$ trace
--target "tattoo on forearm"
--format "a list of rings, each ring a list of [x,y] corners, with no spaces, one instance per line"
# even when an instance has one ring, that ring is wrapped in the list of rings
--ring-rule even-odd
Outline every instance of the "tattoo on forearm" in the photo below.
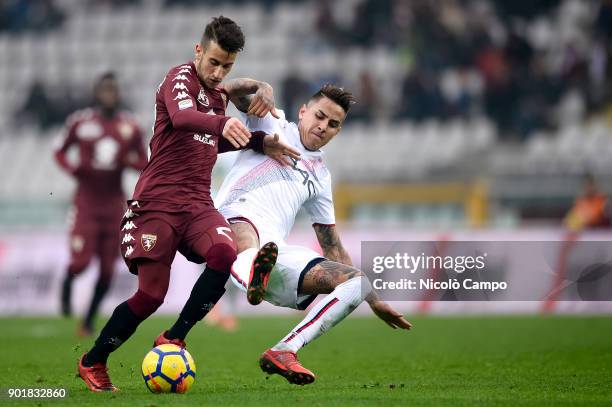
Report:
[[[320,245],[326,257],[334,261],[350,265],[352,265],[349,255],[343,247],[337,232],[334,226],[314,224],[313,226]]]
[[[256,92],[259,88],[261,86],[262,82],[247,78],[237,78],[226,82],[224,87],[226,91],[231,98],[239,97],[252,94]]]
[[[327,248],[336,246],[340,243],[337,234],[333,228],[329,226],[325,225],[313,225],[320,244],[323,250]]]
[[[349,279],[359,275],[364,275],[361,271],[353,267],[332,261],[324,261],[320,263],[321,268],[327,272],[327,274],[337,281],[343,280],[345,281]]]
[[[308,271],[304,277],[302,285],[303,289],[303,293],[307,294],[320,293],[329,293],[334,290],[336,286],[345,282],[352,278],[365,275],[361,271],[353,267],[332,261],[326,260],[320,263]]]

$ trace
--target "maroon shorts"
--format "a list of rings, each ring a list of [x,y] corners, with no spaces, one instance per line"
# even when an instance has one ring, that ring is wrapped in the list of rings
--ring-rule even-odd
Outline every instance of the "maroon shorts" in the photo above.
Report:
[[[181,252],[188,260],[199,264],[205,261],[208,250],[215,244],[227,244],[236,249],[235,238],[227,222],[214,206],[198,204],[181,205],[157,202],[137,201],[128,201],[128,208],[121,222],[121,253],[131,273],[137,274],[136,264],[138,260],[146,259],[162,263],[170,267],[177,251]]]
[[[94,255],[109,257],[116,259],[119,255],[119,235],[117,227],[125,210],[125,204],[123,200],[119,201],[111,200],[104,210],[93,208],[85,203],[81,202],[73,206],[69,215],[70,231],[70,242],[71,262],[86,265]]]

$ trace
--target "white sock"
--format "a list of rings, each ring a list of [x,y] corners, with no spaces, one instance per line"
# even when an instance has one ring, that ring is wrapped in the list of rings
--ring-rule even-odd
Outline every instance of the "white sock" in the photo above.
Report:
[[[250,274],[251,267],[254,260],[259,250],[255,248],[249,248],[238,254],[236,259],[232,266],[232,277],[238,281],[242,285],[246,288]]]
[[[289,350],[296,352],[305,345],[317,338],[337,324],[352,312],[365,298],[371,290],[371,286],[367,278],[360,276],[352,278],[336,287],[332,292],[316,304],[302,321],[286,336],[276,345],[271,349],[276,350]]]

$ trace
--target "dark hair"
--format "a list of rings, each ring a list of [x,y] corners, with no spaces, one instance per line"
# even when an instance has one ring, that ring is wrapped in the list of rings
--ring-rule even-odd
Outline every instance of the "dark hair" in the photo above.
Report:
[[[117,75],[115,75],[115,72],[111,71],[107,71],[103,73],[103,74],[99,76],[95,86],[98,86],[103,82],[107,80],[116,81],[117,79]]]
[[[103,82],[104,82],[108,80],[113,81],[117,81],[117,77],[114,71],[107,71],[100,75],[95,82],[94,87],[94,91],[96,94]]]
[[[340,106],[346,114],[350,110],[350,106],[355,103],[355,99],[351,92],[348,91],[341,87],[331,84],[325,84],[322,88],[317,91],[309,100],[318,100],[325,96]]]
[[[201,41],[201,45],[203,46],[209,42],[212,41],[216,42],[221,48],[229,53],[235,53],[243,50],[245,42],[244,34],[239,26],[232,20],[224,16],[214,17],[210,23],[206,25]]]

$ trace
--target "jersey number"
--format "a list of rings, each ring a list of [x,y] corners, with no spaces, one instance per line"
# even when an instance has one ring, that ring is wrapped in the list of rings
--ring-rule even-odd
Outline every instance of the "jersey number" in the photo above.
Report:
[[[308,172],[301,169],[297,167],[297,163],[298,161],[293,158],[289,157],[293,164],[291,169],[293,169],[299,173],[300,173],[303,179],[303,185],[306,185],[309,194],[309,198],[316,194],[316,190],[314,182],[310,179],[310,175]]]

